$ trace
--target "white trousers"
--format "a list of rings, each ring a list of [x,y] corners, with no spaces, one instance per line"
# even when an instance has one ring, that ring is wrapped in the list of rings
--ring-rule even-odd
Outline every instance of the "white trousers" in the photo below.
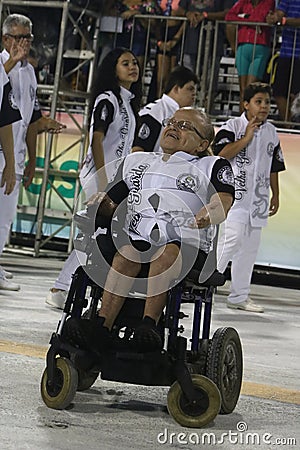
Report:
[[[68,291],[72,280],[72,275],[81,264],[83,264],[83,258],[87,259],[83,252],[78,252],[74,248],[65,262],[63,267],[58,276],[54,284],[54,288],[62,290]]]
[[[1,255],[6,244],[9,233],[10,228],[16,214],[20,185],[21,179],[21,175],[17,176],[17,180],[13,191],[8,195],[4,194],[6,187],[0,188],[0,255]],[[0,181],[2,178],[2,172],[0,172]]]
[[[86,255],[82,252],[76,251],[74,248],[65,262],[63,267],[56,280],[53,287],[57,289],[68,291],[71,283],[73,274],[79,266],[85,264],[86,259]],[[97,192],[96,175],[95,175],[89,179],[87,183],[81,183],[86,199],[90,198],[93,194]]]
[[[244,301],[248,298],[250,291],[251,278],[260,242],[262,229],[261,227],[253,227],[249,224],[244,224],[227,220],[222,224],[219,237],[217,250],[218,270],[223,273],[231,260],[231,291],[227,301],[234,303],[239,303]]]

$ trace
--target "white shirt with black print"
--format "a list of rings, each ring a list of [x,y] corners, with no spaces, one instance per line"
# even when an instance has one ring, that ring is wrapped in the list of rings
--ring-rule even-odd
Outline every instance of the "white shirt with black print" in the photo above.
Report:
[[[228,192],[234,196],[233,175],[230,163],[224,158],[210,156],[199,158],[183,152],[178,152],[172,155],[165,162],[163,155],[154,153],[135,152],[127,157],[119,168],[115,181],[108,191],[108,195],[115,203],[119,204],[127,197],[127,214],[125,232],[134,240],[144,240],[150,243],[160,246],[173,241],[180,241],[198,248],[207,253],[211,250],[213,238],[215,234],[215,226],[210,226],[204,229],[191,228],[195,221],[194,217],[205,204],[209,203],[211,196],[217,192]],[[151,242],[151,231],[158,227],[160,236],[159,241]]]
[[[279,139],[275,128],[272,124],[266,121],[255,132],[252,141],[233,158],[229,160],[233,169],[235,181],[235,201],[226,219],[246,224],[250,222],[253,227],[261,227],[266,226],[269,212],[270,180],[270,174],[274,172],[279,172],[285,170],[284,161]],[[248,121],[244,112],[240,117],[231,119],[221,127],[216,136],[214,143],[214,150],[217,155],[227,144],[235,142],[241,139],[245,134]]]
[[[143,148],[144,151],[149,152],[158,152],[162,153],[162,150],[160,146],[160,139],[162,132],[162,121],[173,116],[173,115],[180,107],[176,101],[166,94],[164,94],[161,98],[145,106],[139,113],[140,118],[139,119],[138,131],[134,141],[133,147],[136,146]]]
[[[24,171],[27,145],[26,144],[26,137],[28,126],[37,120],[42,116],[36,94],[37,88],[37,82],[33,66],[26,61],[19,62],[8,72],[8,77],[11,84],[13,94],[10,98],[10,103],[12,108],[17,111],[19,110],[23,120],[13,123],[13,130],[15,157],[15,169],[17,175],[22,175]],[[3,65],[9,59],[10,55],[5,49],[0,54],[0,59]]]
[[[129,154],[131,150],[136,126],[136,119],[130,101],[134,98],[134,94],[122,87],[120,93],[122,101],[121,105],[113,92],[109,91],[100,94],[96,99],[93,111],[90,128],[90,144],[80,175],[81,182],[83,186],[87,183],[91,176],[96,173],[96,169],[93,157],[91,142],[92,144],[93,134],[96,130],[104,132],[103,146],[105,170],[108,181],[112,180],[123,157]]]

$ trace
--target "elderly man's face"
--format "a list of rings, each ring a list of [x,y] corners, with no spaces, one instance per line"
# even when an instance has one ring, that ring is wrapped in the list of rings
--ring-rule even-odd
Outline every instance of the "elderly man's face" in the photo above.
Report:
[[[207,148],[208,142],[205,138],[203,124],[196,111],[192,109],[190,110],[181,109],[177,111],[166,125],[161,138],[160,144],[164,152],[164,153],[171,154],[181,151],[194,155],[196,155]]]
[[[15,25],[11,27],[10,33],[5,34],[3,37],[3,45],[6,50],[10,53],[13,48],[15,53],[18,52],[18,47],[21,47],[23,50],[23,59],[26,59],[29,54],[30,49],[33,38],[31,33],[30,28],[22,25]]]

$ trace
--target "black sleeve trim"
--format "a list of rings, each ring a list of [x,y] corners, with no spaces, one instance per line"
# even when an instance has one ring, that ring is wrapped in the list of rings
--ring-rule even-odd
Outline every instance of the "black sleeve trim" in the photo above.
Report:
[[[96,107],[93,114],[94,119],[93,128],[93,132],[100,131],[106,134],[107,130],[109,126],[113,121],[114,115],[114,107],[112,103],[108,100],[104,99],[100,101],[99,102]]]
[[[119,204],[124,200],[126,199],[129,193],[129,190],[127,185],[123,179],[123,172],[124,160],[120,165],[114,179],[111,183],[109,183],[106,189],[107,194],[114,203]]]
[[[142,148],[146,152],[152,152],[159,138],[162,126],[163,125],[152,116],[147,113],[139,118],[138,125],[138,129],[134,140],[133,147],[137,146]]]
[[[282,151],[279,143],[275,148],[273,153],[271,169],[271,173],[274,173],[283,171],[286,169],[285,166],[283,159]]]
[[[220,158],[220,159],[216,161],[212,169],[211,178],[212,190],[211,188],[210,196],[217,192],[223,192],[231,194],[234,200],[235,195],[234,180],[234,176],[231,165],[228,160],[224,158]]]
[[[235,134],[234,132],[224,129],[222,129],[217,133],[213,142],[212,147],[214,154],[217,155],[221,152],[224,147],[229,144],[236,141]]]
[[[13,94],[12,95],[12,90],[10,82],[8,82],[4,85],[3,90],[3,94],[1,107],[0,122],[0,128],[18,121],[22,119],[19,109],[15,108],[12,107],[12,103],[10,100],[10,99]],[[14,105],[16,103],[14,102],[13,102]]]

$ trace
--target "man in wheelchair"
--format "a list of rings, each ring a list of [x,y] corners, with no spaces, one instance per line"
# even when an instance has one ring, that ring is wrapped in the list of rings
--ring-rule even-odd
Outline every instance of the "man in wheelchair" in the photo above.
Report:
[[[214,137],[214,129],[205,114],[192,108],[182,108],[163,123],[165,128],[161,140],[162,154],[138,152],[128,155],[123,161],[113,182],[108,187],[106,193],[101,193],[93,201],[99,203],[97,218],[113,224],[112,218],[116,216],[119,224],[125,208],[125,224],[122,231],[113,243],[117,250],[114,256],[105,282],[101,304],[96,319],[87,320],[72,317],[65,323],[65,333],[80,346],[101,353],[114,347],[116,342],[112,335],[111,330],[125,300],[138,276],[145,289],[146,295],[143,317],[139,325],[135,328],[133,337],[130,341],[133,349],[142,352],[151,352],[162,348],[163,344],[157,325],[166,304],[168,290],[182,280],[196,264],[200,270],[204,264],[211,249],[215,233],[215,226],[225,220],[234,198],[234,179],[230,164],[226,159],[213,156],[209,147]]]

